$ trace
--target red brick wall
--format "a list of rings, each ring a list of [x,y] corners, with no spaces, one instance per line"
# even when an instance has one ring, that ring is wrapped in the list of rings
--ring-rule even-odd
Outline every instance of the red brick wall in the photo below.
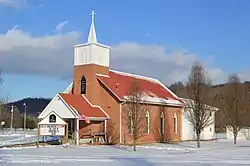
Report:
[[[79,124],[79,132],[80,138],[88,137],[92,134],[96,132],[100,133],[103,132],[104,132],[104,122],[102,121],[92,121],[90,122],[92,123],[88,124],[83,120],[81,120]]]
[[[74,79],[73,86],[74,86],[73,90],[73,94],[80,94],[81,86],[81,80],[83,76],[85,76],[86,82],[86,92],[85,96],[89,99],[92,104],[98,104],[101,96],[99,95],[100,91],[99,93],[100,87],[99,89],[99,84],[96,77],[96,73],[107,75],[108,75],[109,71],[109,68],[93,64],[88,64],[90,65],[75,66],[74,69]]]
[[[92,104],[101,106],[110,117],[107,123],[107,130],[108,134],[114,138],[113,142],[118,143],[120,142],[120,105],[115,98],[111,96],[110,92],[103,88],[101,83],[96,79],[96,73],[108,75],[109,69],[106,67],[90,64],[91,65],[75,66],[74,69],[74,83],[73,94],[80,94],[80,84],[83,74],[86,79],[86,96]],[[181,109],[173,107],[164,107],[165,117],[165,132],[164,136],[170,141],[181,141]],[[145,134],[141,137],[140,142],[153,142],[160,141],[162,136],[159,134],[160,114],[159,106],[151,105],[148,109],[150,113],[150,134]],[[98,130],[105,124],[101,123],[96,123],[87,125],[81,120],[80,127],[80,135],[90,129],[93,131]],[[124,134],[128,135],[128,142],[131,138],[128,133],[127,126],[123,119],[122,121],[121,131],[122,137],[122,144],[124,141]],[[178,117],[178,133],[174,135],[173,122],[174,112],[176,112]],[[123,113],[126,112],[126,105],[123,105],[122,108]]]
[[[93,64],[89,64],[91,65],[75,66],[74,71],[74,89],[73,93],[76,94],[80,94],[80,88],[81,84],[80,83],[83,75],[85,76],[86,80],[86,95],[85,95],[92,104],[101,106],[110,117],[110,118],[107,123],[108,131],[106,132],[112,133],[112,134],[115,139],[115,143],[119,143],[120,120],[119,115],[120,110],[120,106],[116,99],[113,98],[108,91],[104,89],[98,80],[97,81],[96,73],[107,75],[109,74],[109,69],[106,67],[100,66]],[[90,127],[98,128],[101,126],[94,126],[94,125]]]
[[[181,140],[181,123],[182,117],[181,112],[181,108],[175,107],[164,107],[160,108],[160,106],[154,105],[149,105],[148,104],[147,109],[149,112],[150,121],[149,126],[150,126],[150,130],[149,134],[147,134],[145,125],[141,130],[141,134],[142,133],[138,142],[142,143],[147,142],[162,142],[160,141],[167,142],[180,142]],[[122,118],[122,143],[124,143],[124,138],[126,143],[132,143],[132,136],[129,132],[126,120],[126,118]],[[164,133],[162,136],[160,133],[160,113],[164,111]],[[174,134],[174,113],[178,114],[177,115],[177,134]],[[125,104],[122,109],[123,115],[121,116],[125,117],[127,112],[127,105]],[[146,118],[145,121],[146,123]]]

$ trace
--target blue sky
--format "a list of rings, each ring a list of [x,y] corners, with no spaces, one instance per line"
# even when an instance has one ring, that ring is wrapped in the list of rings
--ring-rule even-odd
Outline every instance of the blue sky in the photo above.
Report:
[[[80,0],[63,1],[55,0],[40,0],[34,1],[30,0],[0,0],[0,18],[1,22],[0,29],[0,64],[4,78],[4,83],[1,88],[2,95],[10,95],[12,100],[17,100],[26,97],[53,97],[56,93],[64,90],[70,82],[73,72],[73,44],[85,43],[87,37],[91,19],[90,14],[93,8],[97,14],[95,21],[98,40],[102,43],[111,46],[113,50],[111,61],[112,68],[158,78],[166,84],[176,81],[184,81],[187,76],[187,72],[193,61],[198,60],[203,62],[215,83],[223,82],[229,72],[238,72],[244,80],[249,80],[250,68],[247,62],[250,60],[250,49],[246,46],[250,45],[250,1],[224,0],[217,1],[213,0],[171,0],[137,1],[131,0],[121,1],[105,0],[107,1],[93,0],[88,2]],[[153,71],[148,68],[148,64],[155,66]],[[160,60],[163,56],[164,60]]]

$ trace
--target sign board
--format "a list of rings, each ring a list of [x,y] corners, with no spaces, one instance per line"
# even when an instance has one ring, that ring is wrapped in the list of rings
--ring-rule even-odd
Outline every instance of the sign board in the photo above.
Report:
[[[40,125],[40,135],[43,136],[64,136],[65,134],[65,125],[51,124],[42,124],[44,125]]]
[[[65,136],[65,132],[67,123],[59,116],[53,111],[49,113],[42,121],[38,123],[39,127],[39,131],[41,136]]]

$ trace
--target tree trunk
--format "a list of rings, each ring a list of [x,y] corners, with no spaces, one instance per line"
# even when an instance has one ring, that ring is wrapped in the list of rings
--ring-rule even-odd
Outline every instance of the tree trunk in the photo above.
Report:
[[[134,138],[133,143],[133,151],[136,151],[136,140]]]
[[[234,144],[236,144],[237,137],[237,133],[234,132],[233,135],[234,133]]]
[[[197,148],[200,148],[200,134],[201,133],[197,132]]]

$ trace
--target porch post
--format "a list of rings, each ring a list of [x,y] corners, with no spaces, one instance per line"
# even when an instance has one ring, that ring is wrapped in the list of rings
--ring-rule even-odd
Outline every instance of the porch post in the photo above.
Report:
[[[75,131],[76,135],[75,137],[76,139],[76,145],[79,145],[79,118],[76,118],[76,128],[75,129],[76,133]]]
[[[105,119],[104,124],[104,129],[105,137],[105,141],[107,141],[107,119]]]

